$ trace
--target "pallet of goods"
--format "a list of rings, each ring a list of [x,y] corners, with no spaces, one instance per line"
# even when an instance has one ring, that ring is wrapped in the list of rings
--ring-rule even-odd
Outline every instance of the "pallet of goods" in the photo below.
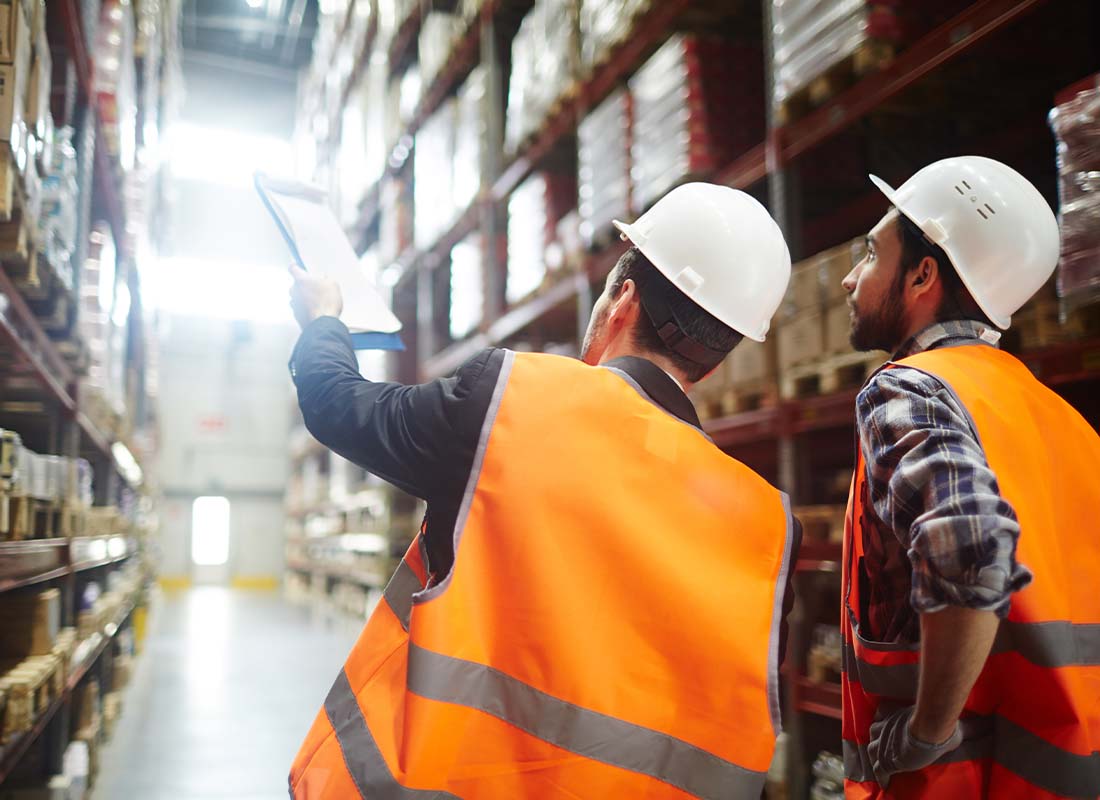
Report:
[[[1096,178],[1100,171],[1100,75],[1085,80],[1061,93],[1057,104],[1050,114],[1050,123],[1056,137],[1059,175],[1060,222],[1062,250],[1058,273],[1058,295],[1068,309],[1094,304],[1100,301],[1100,185]]]
[[[827,102],[867,74],[886,67],[900,50],[962,10],[967,0],[772,0],[772,28],[773,68],[775,79],[772,101],[779,125],[792,122]]]
[[[533,7],[523,19],[512,43],[512,60],[508,91],[505,130],[505,149],[512,154],[521,150],[524,143],[537,133],[548,119],[553,118],[568,100],[575,96],[579,71],[580,50],[576,3],[571,0],[536,0]]]
[[[18,433],[0,428],[0,539],[16,540],[69,537],[82,533],[86,510],[91,503],[92,481],[91,466],[86,460],[53,455],[41,455],[24,446]]]
[[[476,330],[482,322],[484,310],[484,259],[480,233],[474,233],[453,247],[450,254],[450,301],[449,328],[451,338],[456,341],[464,338]]]
[[[631,169],[634,210],[641,213],[676,184],[695,177],[705,177],[729,163],[763,139],[764,131],[762,64],[758,48],[712,36],[679,34],[670,38],[628,81],[632,104]]]
[[[581,62],[584,75],[589,76],[608,61],[617,46],[628,39],[634,27],[634,22],[637,16],[651,7],[651,0],[579,0],[579,20],[581,43]]]
[[[585,116],[578,126],[578,208],[581,220],[580,231],[587,248],[595,249],[610,243],[618,235],[611,223],[615,220],[627,220],[631,214],[631,165],[630,148],[631,126],[631,95],[625,87],[614,92],[601,104]]]
[[[547,253],[556,240],[558,224],[576,203],[576,174],[540,171],[527,178],[509,197],[507,237],[508,246],[507,265],[506,299],[509,304],[518,303],[554,281],[559,270],[552,270],[548,267],[556,259],[548,259]]]

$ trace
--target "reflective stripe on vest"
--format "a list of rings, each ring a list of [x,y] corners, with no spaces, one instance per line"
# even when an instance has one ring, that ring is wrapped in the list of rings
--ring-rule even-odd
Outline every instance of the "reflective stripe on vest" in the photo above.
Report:
[[[1032,663],[1043,667],[1100,666],[1100,624],[1077,624],[1061,621],[1027,623],[1002,620],[991,651],[991,655],[1008,652],[1016,652]],[[865,690],[873,694],[899,699],[916,699],[919,670],[916,663],[888,665],[877,664],[857,657],[853,648],[845,643],[843,647],[842,671],[853,673]],[[917,652],[915,645],[911,651]]]
[[[399,563],[398,567],[385,588],[383,596],[395,615],[401,622],[403,628],[407,631],[412,610],[414,594],[424,588],[420,578],[403,558]]]
[[[455,565],[441,583],[423,590],[423,569],[402,563],[380,603],[365,632],[326,701],[322,721],[330,736],[299,755],[291,776],[298,800],[332,800],[339,785],[353,785],[360,797],[467,797],[489,800],[535,797],[760,798],[778,724],[778,635],[793,534],[786,498],[719,450],[697,429],[655,407],[618,375],[563,358],[507,354],[455,531]]]
[[[1054,797],[1098,797],[1100,791],[1100,686],[1100,595],[1094,588],[1100,581],[1100,543],[1090,533],[1100,512],[1100,437],[1077,413],[1041,384],[1015,358],[988,346],[965,346],[926,352],[894,364],[924,371],[940,380],[969,414],[972,430],[982,446],[1003,497],[1014,506],[1021,528],[1016,557],[1034,573],[1033,583],[1013,595],[1009,617],[1001,623],[989,660],[966,704],[963,716],[964,745],[927,770],[894,776],[888,797],[905,798],[952,796],[1011,798]],[[842,599],[845,764],[851,798],[887,797],[876,785],[866,749],[870,727],[881,701],[914,702],[919,674],[919,645],[876,643],[861,636],[859,620],[866,496],[866,467],[859,449],[846,522]]]
[[[968,717],[961,722],[965,738],[960,747],[938,759],[937,765],[989,759],[1036,785],[1066,797],[1095,797],[1100,781],[1100,752],[1083,755],[1068,752],[1055,746],[1024,728],[1000,716],[993,715],[984,717]],[[870,756],[865,745],[844,741],[844,762],[846,778],[856,782],[870,782],[875,780]]]

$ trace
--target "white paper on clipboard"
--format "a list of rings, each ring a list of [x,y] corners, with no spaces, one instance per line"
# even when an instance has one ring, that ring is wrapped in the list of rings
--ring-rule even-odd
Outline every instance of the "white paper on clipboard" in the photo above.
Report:
[[[303,270],[330,277],[339,284],[343,297],[343,312],[340,317],[351,333],[356,349],[403,349],[399,334],[402,326],[366,275],[345,233],[328,204],[325,191],[309,184],[269,177],[257,172],[254,179],[257,191],[274,219],[296,262]]]

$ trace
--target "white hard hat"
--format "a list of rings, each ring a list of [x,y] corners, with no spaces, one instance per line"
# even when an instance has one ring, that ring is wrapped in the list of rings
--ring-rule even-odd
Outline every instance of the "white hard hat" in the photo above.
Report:
[[[989,320],[1002,329],[1008,329],[1012,316],[1049,278],[1059,261],[1059,230],[1055,214],[1037,189],[1017,171],[995,160],[975,155],[943,159],[921,169],[896,190],[872,174],[870,179],[900,212],[918,226],[928,239],[943,248],[967,289]]]
[[[694,302],[722,322],[748,338],[763,342],[771,321],[786,291],[791,271],[791,260],[784,237],[764,206],[748,194],[723,186],[693,181],[673,189],[631,225],[614,220],[614,225],[657,269]]]

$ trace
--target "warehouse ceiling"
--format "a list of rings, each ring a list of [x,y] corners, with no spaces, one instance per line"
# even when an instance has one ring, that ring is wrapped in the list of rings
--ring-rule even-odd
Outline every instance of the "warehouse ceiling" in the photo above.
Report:
[[[317,24],[318,0],[185,0],[182,23],[184,49],[189,56],[217,58],[229,69],[237,68],[246,72],[266,71],[274,74],[294,72],[310,59],[313,35]]]

